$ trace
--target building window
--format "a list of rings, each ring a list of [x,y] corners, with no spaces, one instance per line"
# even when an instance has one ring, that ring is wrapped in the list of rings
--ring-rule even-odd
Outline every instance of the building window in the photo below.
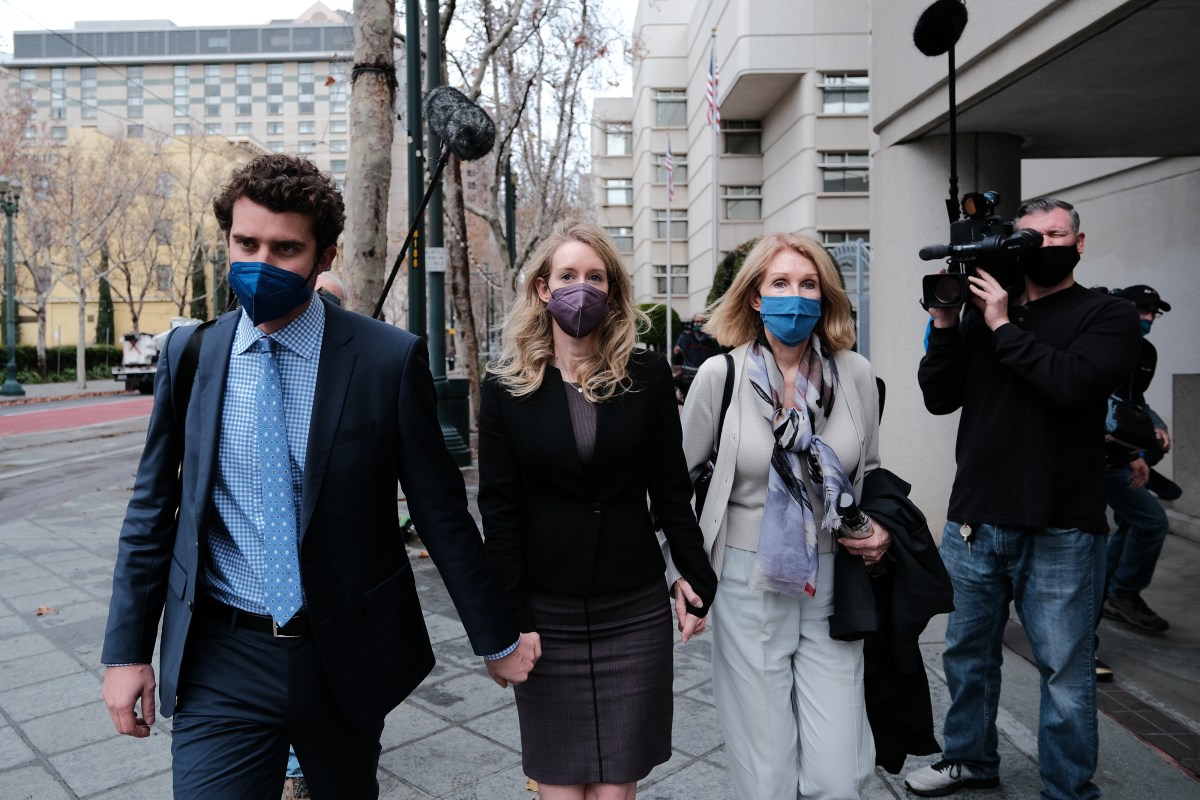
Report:
[[[762,155],[762,128],[761,121],[755,120],[722,120],[721,127],[724,134],[724,153],[742,155]]]
[[[333,62],[330,66],[330,76],[333,80],[329,93],[330,113],[335,114],[345,114],[347,110],[347,62]]]
[[[297,148],[297,153],[302,154],[310,154],[315,152],[315,142],[310,140],[305,141],[300,141]]]
[[[869,105],[869,85],[868,76],[864,75],[835,74],[827,73],[822,76],[821,88],[823,93],[823,114],[847,114],[864,115],[868,113]]]
[[[823,171],[823,192],[867,192],[869,188],[868,157],[867,153],[824,153],[822,162],[820,166]]]
[[[221,123],[206,123],[205,128],[205,135],[221,135]]]
[[[675,241],[686,239],[688,235],[687,214],[686,209],[672,209],[670,213],[670,238]],[[654,214],[656,238],[664,240],[668,238],[667,209],[655,209]]]
[[[284,123],[280,121],[273,122],[267,122],[266,129],[268,135],[283,135],[284,131]]]
[[[606,195],[605,204],[611,206],[628,206],[632,205],[633,195],[632,179],[610,179],[605,181]]]
[[[170,292],[172,289],[172,269],[170,265],[160,265],[156,266],[157,289],[161,292]]]
[[[173,136],[188,136],[190,133],[190,125],[187,123],[176,123],[173,127]]]
[[[170,246],[172,242],[173,225],[171,219],[157,219],[153,225],[153,233],[157,244],[161,246]]]
[[[279,140],[268,140],[266,144],[267,149],[276,152],[283,152],[284,148],[284,143]]]
[[[168,172],[160,172],[156,178],[156,189],[155,193],[157,197],[167,199],[173,197],[173,175]]]
[[[298,133],[302,135],[311,135],[315,134],[315,122],[310,120],[308,121],[300,121],[298,124]]]
[[[672,281],[671,292],[672,296],[688,295],[688,265],[673,265],[671,270],[672,274]],[[655,294],[665,296],[667,292],[666,277],[666,266],[658,263],[654,268]]]
[[[656,126],[661,127],[685,127],[687,123],[687,105],[686,90],[659,90],[656,94]]]
[[[860,239],[865,243],[870,243],[870,231],[847,231],[843,230],[837,231],[828,230],[822,232],[822,243],[826,245],[834,245],[849,242],[853,242]]]
[[[298,64],[299,75],[298,96],[298,113],[305,114],[312,114],[315,110],[315,94],[314,65],[310,62]]]
[[[143,81],[144,77],[144,68],[140,66],[130,66],[126,68],[127,108],[127,113],[130,118],[139,118],[143,117],[144,99]]]
[[[97,79],[95,67],[82,67],[81,72],[81,115],[83,119],[95,119],[97,115]]]
[[[761,186],[724,186],[723,191],[723,198],[726,220],[737,221],[762,220],[762,209]]]
[[[127,124],[127,137],[132,138],[144,138],[144,126],[141,124]]]
[[[634,244],[633,231],[632,227],[607,227],[605,230],[612,240],[617,250],[623,253],[632,253]]]
[[[334,140],[330,140],[329,145],[329,149],[331,153],[344,153],[348,152],[347,140],[343,139],[336,139]]]
[[[31,140],[36,139],[38,135],[38,131],[36,125],[27,125],[23,130],[23,138]]]
[[[609,156],[623,156],[632,154],[632,123],[607,123],[606,128],[606,147],[605,154]]]
[[[205,94],[205,114],[212,116],[219,115],[221,111],[221,64],[210,64],[204,66]]]
[[[267,113],[271,115],[281,115],[283,111],[283,65],[279,63],[267,64]]]
[[[235,133],[239,135],[252,135],[252,123],[248,122],[237,122],[235,125]]]
[[[51,140],[63,141],[67,139],[67,130],[65,126],[55,126],[51,128]]]
[[[252,81],[250,64],[235,64],[235,98],[236,114],[243,116],[252,114]]]
[[[672,155],[674,163],[674,181],[675,185],[687,184],[688,180],[687,161],[686,154],[674,153]],[[655,166],[655,182],[659,184],[666,184],[667,180],[666,168],[662,165],[665,158],[665,153],[654,154]]]
[[[173,75],[173,101],[175,117],[188,117],[189,89],[189,65],[175,65]]]
[[[66,91],[65,68],[51,68],[50,97],[51,119],[66,119]]]
[[[329,124],[329,132],[335,134],[344,134],[348,132],[348,124],[346,120],[332,120]]]
[[[333,173],[343,173],[346,171],[347,163],[347,159],[335,159],[330,161],[330,168]]]

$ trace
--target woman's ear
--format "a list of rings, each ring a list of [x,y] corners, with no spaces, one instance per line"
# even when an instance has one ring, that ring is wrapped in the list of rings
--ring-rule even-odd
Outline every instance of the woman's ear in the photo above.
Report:
[[[535,278],[535,288],[540,299],[547,304],[551,297],[549,288],[544,278],[540,277]]]

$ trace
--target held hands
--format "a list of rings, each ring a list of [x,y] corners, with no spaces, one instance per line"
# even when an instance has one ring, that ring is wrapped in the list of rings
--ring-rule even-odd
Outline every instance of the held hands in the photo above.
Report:
[[[505,657],[494,660],[484,660],[489,676],[502,688],[506,688],[511,684],[515,686],[525,682],[541,654],[540,637],[537,632],[520,633],[517,649]]]
[[[703,601],[694,591],[686,579],[681,578],[676,581],[674,586],[675,608],[678,620],[678,626],[681,633],[681,642],[686,644],[692,636],[702,633],[706,628],[706,618],[693,615],[687,612],[687,605],[700,609],[703,605]]]
[[[149,737],[151,725],[155,724],[155,679],[153,667],[148,664],[106,667],[102,693],[111,718],[118,733],[139,738]],[[140,698],[142,717],[135,716],[135,705]]]
[[[866,565],[872,567],[880,563],[884,555],[890,547],[892,538],[890,532],[873,519],[871,519],[871,535],[861,539],[854,539],[847,537],[838,539],[839,545],[845,548],[852,555],[862,556]]]
[[[1139,489],[1146,485],[1149,479],[1150,470],[1146,461],[1142,458],[1138,458],[1130,463],[1132,473],[1129,483],[1130,489]]]

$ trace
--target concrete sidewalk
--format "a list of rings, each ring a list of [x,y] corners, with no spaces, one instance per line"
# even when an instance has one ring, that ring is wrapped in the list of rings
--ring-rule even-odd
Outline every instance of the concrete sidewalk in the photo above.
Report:
[[[126,390],[123,381],[111,380],[89,380],[82,389],[74,382],[48,383],[37,384],[31,383],[21,385],[26,395],[15,397],[0,396],[0,410],[6,406],[79,398],[120,395],[138,396],[138,392]]]
[[[0,798],[136,800],[170,798],[170,720],[160,720],[148,741],[117,737],[99,696],[103,669],[99,659],[118,530],[129,495],[134,462],[105,468],[115,476],[112,488],[62,500],[27,517],[0,522]],[[380,767],[381,796],[390,800],[433,798],[533,799],[521,770],[519,734],[512,694],[493,685],[472,652],[435,568],[415,541],[409,550],[439,665],[422,686],[387,719]],[[674,748],[671,760],[651,773],[638,795],[645,800],[727,800],[731,797],[710,683],[710,637],[676,647]],[[1200,798],[1200,785],[1188,771],[1106,714],[1100,717],[1101,767],[1097,780],[1107,797],[1122,800]],[[958,795],[1004,799],[1037,797],[1036,740],[1037,672],[1022,656],[1018,630],[1006,658],[1000,719],[1001,789]],[[1127,712],[1178,730],[1162,730],[1159,745],[1174,740],[1200,742],[1200,727],[1147,696],[1136,696],[1147,710]],[[924,635],[924,649],[933,691],[935,720],[942,719],[948,699],[940,664],[944,619],[939,617]],[[1171,536],[1162,570],[1184,569],[1196,560],[1200,545]],[[870,799],[907,797],[901,777],[879,774],[865,796]],[[1198,592],[1193,583],[1188,595],[1179,597],[1177,608],[1154,606],[1181,624],[1185,600],[1189,619]],[[1128,644],[1105,624],[1101,634],[1115,654]],[[464,469],[475,513],[476,468]],[[908,770],[937,758],[910,759]],[[1195,631],[1180,630],[1180,642]]]

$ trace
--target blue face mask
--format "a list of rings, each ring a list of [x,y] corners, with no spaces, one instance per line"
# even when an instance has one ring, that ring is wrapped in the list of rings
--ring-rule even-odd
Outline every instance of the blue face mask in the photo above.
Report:
[[[255,326],[282,318],[310,299],[312,291],[305,276],[262,262],[235,262],[230,265],[229,282],[231,288]]]
[[[1143,335],[1147,335],[1151,330],[1153,321],[1151,320],[1142,319],[1138,322],[1140,322],[1141,331]]]
[[[808,340],[821,316],[821,300],[795,295],[787,296],[762,296],[760,311],[766,329],[780,342],[788,346],[796,346]]]

